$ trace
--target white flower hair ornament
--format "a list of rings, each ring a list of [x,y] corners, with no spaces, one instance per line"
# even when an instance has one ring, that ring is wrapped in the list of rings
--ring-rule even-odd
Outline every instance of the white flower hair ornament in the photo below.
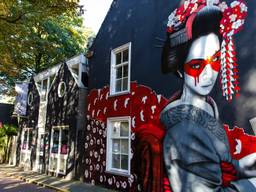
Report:
[[[219,7],[222,13],[222,18],[220,24],[220,33],[223,38],[221,45],[221,76],[220,76],[222,87],[222,91],[223,95],[228,101],[232,100],[234,94],[238,97],[240,89],[238,83],[238,72],[237,68],[235,46],[234,47],[233,35],[240,31],[242,29],[245,19],[247,15],[247,7],[244,1],[240,0],[234,1],[228,6],[226,2],[219,2],[219,0],[186,0],[183,5],[173,11],[168,18],[167,32],[172,40],[170,43],[171,48],[175,46],[186,42],[192,38],[192,22],[196,15],[200,10],[206,6],[210,6],[214,5]]]

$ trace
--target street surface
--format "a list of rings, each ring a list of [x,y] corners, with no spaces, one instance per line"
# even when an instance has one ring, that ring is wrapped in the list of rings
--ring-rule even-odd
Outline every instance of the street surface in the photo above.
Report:
[[[4,174],[0,172],[0,192],[35,192],[36,191],[41,192],[53,192],[56,190],[53,190],[32,184],[24,182],[18,179],[15,179],[11,177],[9,177]]]

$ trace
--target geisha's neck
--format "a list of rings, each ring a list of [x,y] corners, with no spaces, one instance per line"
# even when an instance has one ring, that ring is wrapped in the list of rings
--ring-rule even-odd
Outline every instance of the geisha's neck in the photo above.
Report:
[[[218,114],[217,109],[213,109],[214,106],[211,106],[206,100],[206,96],[203,96],[199,95],[190,89],[188,87],[184,86],[182,94],[180,98],[180,99],[174,101],[170,103],[165,107],[164,111],[165,111],[171,108],[175,107],[179,105],[192,105],[205,111],[215,118],[218,118]]]
[[[203,110],[210,114],[211,116],[215,116],[214,113],[213,107],[206,101],[206,96],[204,96],[197,94],[197,93],[186,86],[185,87],[184,85],[183,90],[180,100],[180,104],[190,104]]]

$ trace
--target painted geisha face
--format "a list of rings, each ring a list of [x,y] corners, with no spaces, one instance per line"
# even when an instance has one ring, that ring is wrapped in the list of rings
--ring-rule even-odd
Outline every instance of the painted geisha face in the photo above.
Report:
[[[216,81],[220,68],[220,44],[218,36],[214,33],[210,33],[210,34],[200,37],[194,40],[189,51],[188,56],[184,65],[184,82],[187,87],[196,93],[203,96],[208,95],[212,89]]]

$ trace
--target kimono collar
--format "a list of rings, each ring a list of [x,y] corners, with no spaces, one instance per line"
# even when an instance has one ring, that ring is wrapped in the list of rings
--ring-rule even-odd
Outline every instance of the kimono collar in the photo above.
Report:
[[[170,127],[174,126],[180,122],[185,121],[192,121],[201,127],[207,130],[212,134],[222,141],[226,141],[226,135],[221,123],[215,118],[205,111],[199,108],[192,105],[183,104],[172,108],[168,110],[163,111],[161,114],[161,120],[164,124],[168,125],[167,128],[172,128]]]

